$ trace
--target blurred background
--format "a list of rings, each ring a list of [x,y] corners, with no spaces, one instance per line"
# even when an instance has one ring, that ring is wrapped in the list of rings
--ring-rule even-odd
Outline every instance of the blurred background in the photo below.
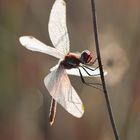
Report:
[[[55,123],[52,127],[49,126],[48,119],[49,109],[51,98],[43,82],[44,77],[49,73],[49,69],[56,64],[58,60],[48,55],[30,51],[21,46],[19,42],[19,37],[23,35],[31,35],[35,37],[48,45],[52,46],[48,32],[48,26],[49,14],[54,1],[55,0],[0,0],[0,140],[73,140],[113,140],[114,136],[112,130],[109,119],[104,96],[100,91],[83,85],[79,77],[69,76],[72,84],[83,101],[85,108],[85,114],[81,119],[77,119],[65,111],[62,107],[58,105]],[[140,27],[140,0],[121,0],[117,1],[105,0],[107,1],[98,0],[96,2],[98,22],[99,37],[103,63],[104,68],[109,72],[106,78],[107,85],[113,111],[120,137],[123,140],[140,140],[140,73]],[[91,6],[90,0],[66,0],[67,4],[67,23],[69,35],[71,43],[71,51],[78,51],[80,52],[85,49],[88,49],[93,52],[95,59],[96,57],[92,23]],[[89,81],[100,82],[99,79],[91,78],[85,80]]]

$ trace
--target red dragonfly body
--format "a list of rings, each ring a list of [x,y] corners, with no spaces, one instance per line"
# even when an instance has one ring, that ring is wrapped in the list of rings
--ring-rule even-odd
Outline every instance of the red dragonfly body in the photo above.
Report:
[[[80,62],[81,63],[84,64],[88,65],[86,64],[91,64],[93,61],[93,56],[92,56],[90,51],[86,50],[84,51],[80,54],[74,53],[68,53],[65,57],[63,61],[61,61],[60,65],[63,65],[65,69],[70,69],[79,67]]]
[[[81,54],[73,53],[70,52],[70,44],[69,37],[66,24],[66,4],[64,0],[55,0],[55,2],[53,5],[50,15],[48,26],[49,35],[51,40],[54,47],[49,46],[43,43],[35,38],[31,36],[23,36],[19,38],[20,43],[26,48],[33,51],[40,52],[53,56],[59,59],[58,64],[52,68],[51,67],[50,72],[44,79],[44,83],[48,91],[52,97],[52,101],[50,109],[49,121],[51,125],[53,124],[55,116],[57,103],[58,103],[68,112],[74,116],[80,118],[84,113],[84,109],[83,104],[80,98],[75,90],[72,85],[67,74],[71,75],[80,76],[82,81],[84,82],[83,76],[84,77],[88,77],[90,76],[99,77],[100,74],[99,69],[88,66],[93,64],[93,56],[92,56],[90,51],[86,50],[84,50]]]

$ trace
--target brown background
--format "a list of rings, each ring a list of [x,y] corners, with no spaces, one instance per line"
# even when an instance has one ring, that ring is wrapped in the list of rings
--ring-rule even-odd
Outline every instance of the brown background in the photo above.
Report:
[[[104,95],[97,90],[83,85],[79,77],[70,76],[71,82],[81,98],[85,106],[85,115],[80,119],[75,118],[69,114],[60,106],[58,106],[56,119],[54,124],[51,128],[48,123],[48,119],[50,100],[51,98],[44,85],[43,80],[45,76],[49,73],[49,69],[57,63],[57,59],[50,56],[39,53],[31,52],[20,46],[18,39],[21,35],[32,35],[45,43],[52,46],[49,36],[47,27],[48,25],[49,14],[54,1],[50,0],[0,0],[0,139],[3,140],[82,140],[113,140],[114,138],[108,115],[104,98]],[[108,72],[108,76],[106,77],[107,85],[114,115],[120,136],[122,140],[140,140],[140,73],[139,75],[140,67],[140,0],[122,0],[114,1],[108,0],[104,1],[100,0],[96,2],[98,21],[99,35],[103,64],[105,68]],[[78,51],[80,52],[85,49],[92,51],[96,59],[93,31],[92,28],[92,20],[90,0],[67,0],[67,23],[71,44],[71,51]],[[98,80],[90,77],[89,81],[98,81]]]

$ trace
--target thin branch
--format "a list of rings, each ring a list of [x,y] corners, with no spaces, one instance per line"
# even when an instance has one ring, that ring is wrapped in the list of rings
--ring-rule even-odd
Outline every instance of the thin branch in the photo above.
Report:
[[[116,140],[119,140],[119,136],[117,130],[114,118],[113,117],[112,109],[111,106],[109,96],[107,90],[104,76],[102,64],[100,52],[98,37],[97,25],[96,16],[95,1],[96,0],[91,0],[92,9],[93,23],[94,32],[95,40],[96,49],[97,57],[99,65],[99,67],[101,78],[102,83],[103,87],[103,90],[105,97],[106,102],[109,115],[110,119],[110,120],[114,134]]]

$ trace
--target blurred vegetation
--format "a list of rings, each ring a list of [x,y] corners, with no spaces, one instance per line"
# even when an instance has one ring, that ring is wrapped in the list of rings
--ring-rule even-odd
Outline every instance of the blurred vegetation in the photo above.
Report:
[[[18,40],[21,35],[32,35],[45,43],[52,46],[47,29],[50,10],[54,1],[50,0],[10,0],[0,0],[0,140],[55,140],[53,139],[61,140],[113,140],[114,138],[110,124],[104,99],[104,96],[97,90],[82,85],[82,83],[78,77],[70,77],[72,83],[83,101],[85,108],[85,115],[80,119],[75,118],[69,114],[59,105],[57,109],[57,114],[54,126],[50,127],[48,123],[48,119],[50,100],[51,98],[44,85],[43,80],[44,76],[49,73],[49,69],[57,63],[56,59],[50,56],[39,53],[35,53],[27,50],[20,45]],[[110,72],[106,78],[108,84],[108,88],[114,114],[121,139],[126,140],[140,140],[140,111],[139,107],[140,103],[140,72],[140,32],[139,28],[140,22],[140,0],[122,0],[116,1],[106,0],[108,1],[96,0],[100,45],[105,69]],[[91,50],[96,58],[92,25],[92,20],[90,0],[87,1],[83,0],[66,0],[67,4],[67,23],[71,44],[71,51],[81,51],[85,49]],[[95,79],[87,79],[90,80],[97,80]]]

